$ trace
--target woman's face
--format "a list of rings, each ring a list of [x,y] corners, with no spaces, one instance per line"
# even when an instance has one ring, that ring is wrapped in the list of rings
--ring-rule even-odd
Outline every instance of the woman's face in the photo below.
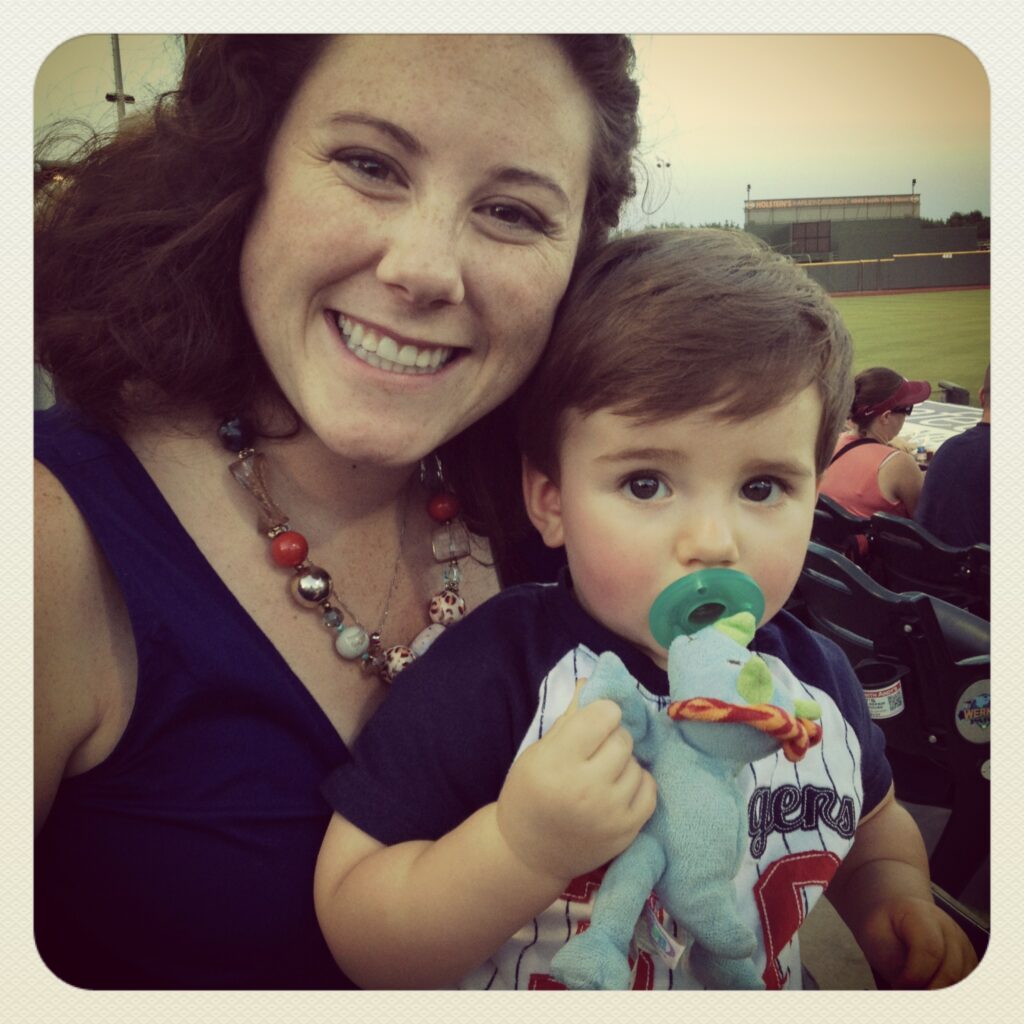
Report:
[[[894,439],[901,431],[906,420],[906,413],[888,410],[875,417],[871,422],[872,432],[881,440],[886,443]]]
[[[586,196],[593,131],[591,104],[554,42],[540,37],[358,36],[333,39],[296,93],[268,154],[264,192],[242,246],[241,294],[255,337],[281,389],[301,417],[328,447],[357,461],[394,465],[412,463],[497,405],[521,383],[542,350],[574,261]]]

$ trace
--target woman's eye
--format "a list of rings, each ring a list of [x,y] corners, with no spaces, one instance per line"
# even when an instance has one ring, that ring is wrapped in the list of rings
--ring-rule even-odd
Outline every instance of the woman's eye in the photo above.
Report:
[[[538,213],[517,205],[504,203],[492,203],[479,208],[492,219],[498,222],[504,228],[521,232],[545,232],[547,228],[547,223]]]
[[[628,479],[625,485],[632,497],[642,501],[646,501],[666,496],[668,491],[663,482],[656,477],[648,476],[639,476]]]
[[[391,181],[396,181],[398,176],[390,165],[379,158],[366,154],[351,154],[338,157],[339,162],[354,170],[359,175],[375,182],[384,183]]]
[[[785,492],[785,487],[779,480],[769,477],[755,478],[744,483],[741,488],[742,496],[748,500],[761,503],[778,501]]]

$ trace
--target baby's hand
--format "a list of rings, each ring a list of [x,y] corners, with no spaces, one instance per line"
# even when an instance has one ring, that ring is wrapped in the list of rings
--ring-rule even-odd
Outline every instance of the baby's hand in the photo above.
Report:
[[[967,976],[977,965],[977,958],[969,939],[953,919],[930,900],[919,898],[903,898],[879,904],[866,920],[858,938],[869,962],[893,987],[902,989],[939,988],[951,985]]]
[[[600,700],[581,709],[573,707],[517,759],[510,770],[497,802],[497,822],[503,838],[518,858],[534,870],[565,881],[605,864],[628,846],[655,809],[656,794],[653,777],[632,757],[632,738],[620,725],[621,711],[612,701]]]

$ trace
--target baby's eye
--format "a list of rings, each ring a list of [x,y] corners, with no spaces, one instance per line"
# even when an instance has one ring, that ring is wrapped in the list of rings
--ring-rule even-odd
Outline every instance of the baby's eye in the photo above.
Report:
[[[646,501],[667,496],[668,490],[664,483],[656,477],[647,475],[642,475],[629,478],[624,485],[632,497],[642,501]]]
[[[744,498],[751,501],[761,503],[778,501],[787,492],[784,484],[778,479],[771,477],[762,477],[749,480],[741,486],[741,492]]]

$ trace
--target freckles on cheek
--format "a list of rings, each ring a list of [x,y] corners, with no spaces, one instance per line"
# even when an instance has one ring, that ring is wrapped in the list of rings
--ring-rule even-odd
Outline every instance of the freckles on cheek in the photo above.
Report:
[[[517,265],[475,252],[472,262],[467,261],[464,270],[467,288],[498,317],[503,335],[508,339],[518,365],[530,369],[539,358],[549,339],[557,307],[568,285],[568,273],[561,268],[553,268],[542,261],[530,260]]]

